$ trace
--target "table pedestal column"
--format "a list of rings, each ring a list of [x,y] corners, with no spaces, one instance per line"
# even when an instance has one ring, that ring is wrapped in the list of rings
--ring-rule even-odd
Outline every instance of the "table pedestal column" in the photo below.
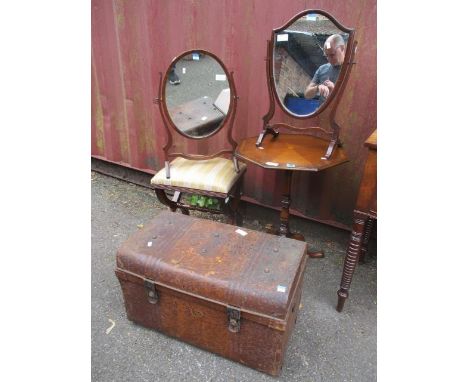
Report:
[[[290,194],[291,194],[292,179],[292,175],[293,171],[286,170],[284,183],[283,194],[281,202],[280,223],[279,231],[275,232],[281,236],[282,236],[302,241],[306,241],[303,235],[298,233],[291,232],[289,226],[289,209],[291,202]],[[312,252],[308,251],[309,257],[316,258],[323,258],[324,256],[323,251]]]

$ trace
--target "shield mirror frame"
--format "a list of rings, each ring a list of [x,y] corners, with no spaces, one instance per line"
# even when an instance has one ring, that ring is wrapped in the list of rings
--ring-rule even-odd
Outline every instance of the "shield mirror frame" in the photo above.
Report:
[[[260,147],[265,136],[271,134],[275,139],[279,134],[279,128],[285,128],[303,133],[310,133],[314,131],[318,132],[322,138],[329,139],[330,143],[322,159],[326,161],[330,159],[336,147],[342,145],[339,139],[340,127],[335,120],[336,111],[350,75],[351,69],[355,63],[354,60],[357,47],[357,43],[355,37],[354,29],[345,27],[340,23],[331,15],[323,10],[313,9],[308,9],[297,14],[293,17],[284,25],[278,28],[272,30],[271,39],[267,41],[266,69],[269,98],[269,110],[263,117],[263,128],[256,142],[256,146]],[[273,74],[274,56],[273,58],[275,37],[277,33],[286,29],[296,21],[302,17],[310,13],[323,15],[333,22],[340,29],[349,34],[344,58],[339,76],[333,92],[315,113],[304,115],[300,115],[293,113],[286,109],[280,100],[276,90]],[[327,118],[319,118],[320,126],[309,126],[301,127],[282,122],[270,123],[275,113],[275,104],[278,103],[282,111],[288,116],[296,120],[312,120],[316,121],[318,116],[326,111],[328,112]]]
[[[269,55],[269,81],[273,90],[274,96],[281,109],[291,117],[299,119],[305,119],[315,117],[319,115],[325,111],[335,98],[339,101],[340,90],[345,81],[345,79],[349,73],[348,67],[349,65],[349,60],[354,47],[354,29],[346,27],[337,21],[333,16],[322,10],[306,10],[291,18],[286,24],[278,28],[273,29],[270,42],[272,46]],[[296,22],[308,14],[316,14],[321,15],[327,18],[333,23],[335,27],[343,32],[348,34],[344,59],[340,71],[339,75],[334,88],[329,97],[313,112],[305,115],[297,114],[289,110],[280,99],[274,77],[274,58],[276,43],[276,37],[290,27]],[[308,85],[304,84],[304,89]]]

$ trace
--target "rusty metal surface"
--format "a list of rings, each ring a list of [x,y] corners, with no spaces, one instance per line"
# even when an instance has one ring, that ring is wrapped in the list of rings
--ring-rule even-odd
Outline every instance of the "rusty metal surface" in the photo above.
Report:
[[[173,288],[182,289],[188,293],[241,308],[262,315],[285,320],[301,267],[305,257],[306,243],[243,228],[246,236],[235,232],[238,227],[165,211],[126,241],[118,251],[117,260],[118,268]]]
[[[236,232],[238,227],[175,213],[164,211],[128,239],[118,250],[116,274],[121,285],[128,319],[259,370],[274,375],[280,373],[289,338],[292,332],[299,310],[306,260],[306,243],[270,235],[253,230],[244,229],[245,235]]]
[[[338,225],[350,225],[366,154],[363,143],[376,127],[376,0],[355,0],[344,2],[328,0],[292,0],[287,2],[280,0],[233,1],[223,0],[153,2],[148,0],[125,2],[121,0],[92,0],[92,156],[150,173],[154,173],[164,166],[162,147],[167,140],[157,106],[152,103],[159,85],[159,72],[164,73],[172,59],[185,49],[205,49],[217,55],[234,75],[239,100],[233,135],[237,141],[260,134],[262,126],[262,117],[268,109],[268,93],[265,70],[266,41],[270,38],[272,29],[279,27],[296,14],[306,9],[322,9],[331,14],[344,25],[355,29],[358,46],[356,62],[337,113],[337,121],[342,126],[341,137],[349,162],[339,167],[316,174],[308,173],[294,174],[291,208],[304,216]],[[277,206],[281,203],[280,187],[275,187],[280,174],[249,164],[244,185],[244,195],[264,205]],[[202,142],[181,143],[195,149],[205,147]],[[212,140],[222,145],[223,135],[218,135]],[[288,117],[279,116],[279,121],[292,122]]]

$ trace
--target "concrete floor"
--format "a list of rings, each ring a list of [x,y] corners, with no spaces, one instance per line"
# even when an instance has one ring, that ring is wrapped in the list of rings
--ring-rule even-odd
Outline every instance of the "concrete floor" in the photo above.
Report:
[[[292,219],[291,228],[304,234],[312,247],[324,249],[326,257],[322,259],[309,259],[306,269],[302,299],[302,306],[295,329],[290,340],[281,376],[275,378],[168,337],[155,331],[138,326],[127,320],[119,283],[114,273],[116,252],[119,245],[130,235],[166,208],[158,202],[151,190],[93,172],[92,175],[92,381],[99,381],[327,381],[376,381],[376,242],[371,240],[369,251],[370,255],[366,263],[358,267],[354,275],[349,297],[341,314],[335,310],[337,295],[349,233],[326,226],[301,219]],[[244,227],[260,230],[266,223],[278,221],[277,213],[268,209],[252,206],[246,206]],[[202,218],[212,218],[212,215],[194,213]],[[112,324],[111,319],[116,325],[107,333]],[[224,217],[215,219],[225,221]]]

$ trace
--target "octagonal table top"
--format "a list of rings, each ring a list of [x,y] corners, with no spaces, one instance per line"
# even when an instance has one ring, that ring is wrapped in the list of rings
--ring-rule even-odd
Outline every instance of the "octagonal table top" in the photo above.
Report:
[[[248,161],[267,169],[306,171],[320,171],[347,162],[348,159],[344,151],[341,147],[337,147],[329,160],[322,159],[326,152],[329,144],[329,141],[311,136],[312,135],[286,134],[281,133],[275,138],[271,135],[267,135],[263,141],[261,147],[256,147],[257,136],[244,139],[237,147],[235,154],[238,159]]]

